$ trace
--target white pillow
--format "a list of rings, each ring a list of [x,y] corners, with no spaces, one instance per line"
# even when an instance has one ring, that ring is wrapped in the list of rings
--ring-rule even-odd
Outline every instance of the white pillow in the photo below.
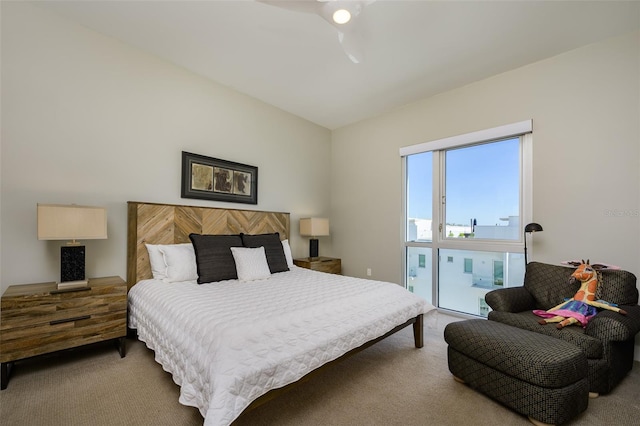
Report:
[[[231,247],[232,254],[236,265],[236,269],[239,281],[249,281],[266,279],[271,276],[270,270],[267,261],[264,247],[261,246],[257,248],[235,247]]]
[[[290,268],[294,266],[291,249],[289,244],[288,239],[282,241],[282,244],[287,264],[288,267]]]
[[[153,278],[157,280],[163,280],[167,278],[166,271],[167,267],[163,255],[160,251],[160,245],[145,244],[149,255],[149,259]]]
[[[194,249],[191,243],[184,244],[162,245],[156,245],[146,244],[149,255],[153,278],[164,281],[169,283],[196,280],[198,276]]]

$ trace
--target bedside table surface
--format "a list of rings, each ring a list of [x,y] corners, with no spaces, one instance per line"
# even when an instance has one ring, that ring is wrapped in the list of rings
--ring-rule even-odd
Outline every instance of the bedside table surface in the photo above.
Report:
[[[299,258],[292,260],[296,266],[317,271],[337,274],[341,274],[341,259],[337,258],[325,257],[309,257],[305,258]]]
[[[45,295],[58,291],[56,282],[44,282],[42,283],[24,284],[12,285],[7,288],[1,298],[7,298],[31,295]],[[124,281],[119,276],[111,276],[113,277],[90,278],[87,287],[124,284]],[[79,290],[83,291],[83,288],[75,288],[64,291]]]

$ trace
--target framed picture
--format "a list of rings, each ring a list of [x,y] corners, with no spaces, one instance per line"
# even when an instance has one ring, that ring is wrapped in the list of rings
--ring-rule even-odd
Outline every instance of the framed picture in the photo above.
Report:
[[[200,155],[182,151],[182,181],[181,198],[201,199],[252,204],[257,204],[258,167],[256,167]]]

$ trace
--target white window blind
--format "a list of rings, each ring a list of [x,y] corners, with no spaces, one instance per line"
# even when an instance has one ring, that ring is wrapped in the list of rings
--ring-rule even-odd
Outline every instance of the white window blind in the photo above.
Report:
[[[399,152],[401,157],[405,157],[409,155],[425,152],[439,150],[487,141],[502,139],[515,136],[520,136],[532,132],[532,119],[493,128],[464,134],[422,143],[400,148]]]

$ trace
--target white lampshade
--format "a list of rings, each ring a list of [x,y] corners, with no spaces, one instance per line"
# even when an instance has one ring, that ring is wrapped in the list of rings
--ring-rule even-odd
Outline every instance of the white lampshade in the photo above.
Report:
[[[37,210],[38,240],[68,240],[107,239],[107,213],[105,208],[101,207],[70,205],[44,204],[37,204]]]
[[[300,236],[310,236],[314,237],[321,236],[329,236],[329,220],[326,218],[305,218],[300,220]]]

